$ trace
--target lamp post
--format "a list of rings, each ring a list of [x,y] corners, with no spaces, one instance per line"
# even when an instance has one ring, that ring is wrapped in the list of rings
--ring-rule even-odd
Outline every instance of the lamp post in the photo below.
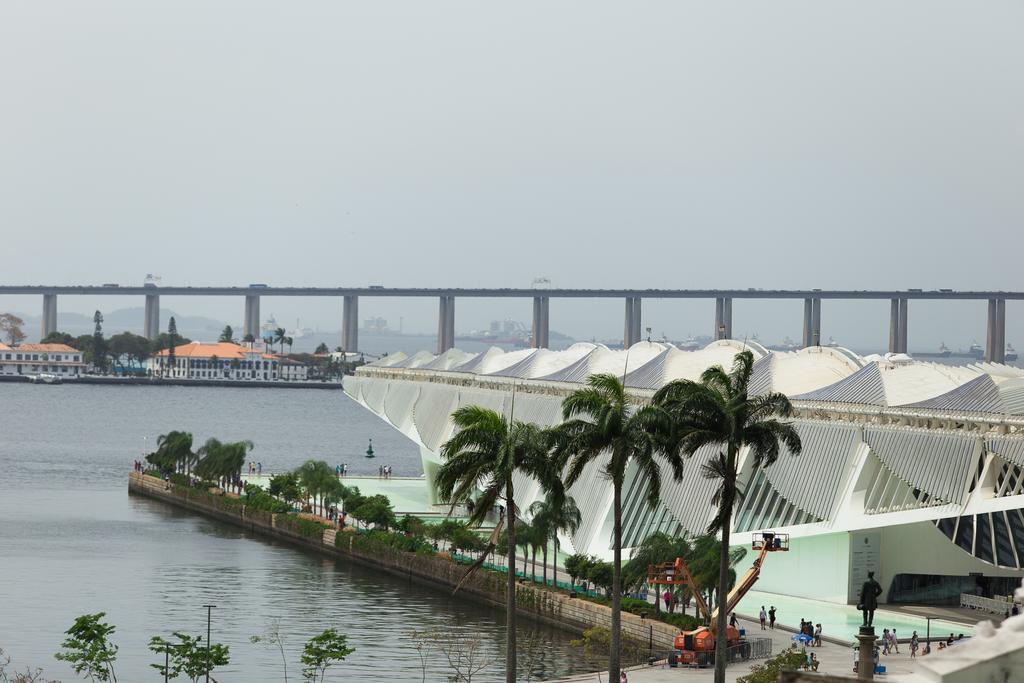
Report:
[[[211,626],[211,616],[212,608],[216,607],[216,605],[208,604],[203,606],[206,607],[208,612],[207,627],[206,663],[206,683],[209,683],[210,679],[210,648]]]

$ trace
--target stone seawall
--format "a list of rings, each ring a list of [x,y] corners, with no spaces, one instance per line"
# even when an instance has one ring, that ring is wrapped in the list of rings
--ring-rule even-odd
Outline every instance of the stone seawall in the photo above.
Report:
[[[467,567],[442,557],[405,552],[363,538],[358,534],[341,534],[341,543],[336,545],[337,531],[326,528],[321,536],[313,537],[301,535],[292,522],[294,516],[269,513],[261,510],[249,510],[238,500],[174,486],[156,478],[133,472],[129,474],[129,493],[156,499],[240,527],[253,533],[288,542],[325,555],[339,557],[435,588],[450,591],[465,574]],[[611,609],[607,606],[576,598],[526,582],[520,582],[516,592],[517,609],[522,614],[577,633],[593,626],[610,627]],[[656,652],[671,649],[674,637],[679,631],[674,626],[623,612],[621,616],[622,637],[646,646],[650,642]],[[491,571],[479,570],[460,588],[460,594],[480,602],[503,608],[505,604],[506,575]]]

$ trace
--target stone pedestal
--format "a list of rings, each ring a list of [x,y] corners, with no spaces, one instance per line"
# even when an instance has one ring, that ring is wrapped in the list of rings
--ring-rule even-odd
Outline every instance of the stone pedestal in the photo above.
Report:
[[[874,649],[876,638],[873,626],[861,626],[857,636],[859,646],[858,667],[858,679],[863,680],[873,680],[874,676]]]

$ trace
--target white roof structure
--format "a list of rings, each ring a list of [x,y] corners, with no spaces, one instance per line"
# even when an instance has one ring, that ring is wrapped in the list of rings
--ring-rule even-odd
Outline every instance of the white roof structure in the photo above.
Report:
[[[817,573],[846,577],[854,565],[847,535],[881,533],[884,559],[879,575],[884,585],[899,575],[967,574],[1010,576],[1024,575],[1024,369],[989,363],[948,366],[897,355],[863,357],[843,348],[813,347],[791,352],[776,352],[736,340],[720,340],[692,352],[664,343],[641,342],[624,351],[582,342],[563,350],[526,349],[507,352],[495,347],[474,356],[454,349],[440,356],[422,352],[410,357],[397,355],[361,368],[344,382],[345,393],[395,426],[421,447],[428,479],[440,461],[440,447],[454,432],[449,415],[460,406],[479,405],[547,427],[562,421],[561,400],[597,372],[619,375],[640,402],[667,383],[679,379],[697,380],[710,365],[731,366],[736,355],[747,349],[756,358],[748,390],[751,395],[778,391],[792,398],[795,414],[792,420],[804,446],[798,456],[785,450],[770,467],[755,467],[746,448],[739,454],[743,494],[734,511],[732,530],[737,537],[769,528],[815,544],[842,538],[840,546],[813,546],[815,557],[837,557],[839,564]],[[653,531],[703,533],[712,517],[715,482],[705,478],[701,466],[721,450],[711,445],[690,456],[679,481],[664,467],[660,503],[652,508],[645,503],[646,478],[636,468],[628,470],[623,490],[623,545],[633,548]],[[564,539],[567,549],[608,556],[612,489],[599,462],[593,462],[570,489],[584,517],[579,529]],[[791,587],[791,573],[805,573],[805,566],[774,559],[778,574],[765,574],[758,586],[782,586],[800,596],[803,585]],[[514,479],[518,505],[524,510],[542,495],[539,484],[522,473]],[[905,537],[893,530],[910,527]]]

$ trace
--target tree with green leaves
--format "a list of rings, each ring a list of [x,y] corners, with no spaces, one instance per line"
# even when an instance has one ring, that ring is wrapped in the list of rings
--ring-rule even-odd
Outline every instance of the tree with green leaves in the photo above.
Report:
[[[240,475],[248,454],[254,446],[252,441],[246,440],[235,442],[222,442],[211,436],[196,453],[199,458],[194,470],[197,476],[208,481],[216,482],[223,488],[228,483]]]
[[[347,658],[355,649],[347,646],[347,636],[332,628],[328,628],[308,641],[305,645],[301,657],[301,661],[305,667],[303,671],[304,679],[313,683],[323,683],[328,669]]]
[[[329,490],[337,492],[338,496],[336,500],[341,500],[341,491],[332,487],[339,484],[334,469],[324,461],[310,459],[298,467],[295,471],[299,484],[305,493],[312,509],[315,514],[318,501],[322,512],[324,507],[323,494]]]
[[[782,444],[795,456],[801,452],[801,441],[793,424],[777,419],[792,416],[793,410],[788,398],[782,393],[770,393],[754,396],[747,394],[754,361],[752,351],[746,350],[735,356],[731,370],[727,372],[720,366],[713,366],[702,373],[700,381],[674,380],[655,392],[652,403],[673,415],[673,427],[668,450],[678,456],[689,457],[704,446],[715,446],[721,450],[703,466],[704,475],[719,482],[713,501],[718,510],[708,529],[721,535],[718,574],[719,593],[723,595],[727,592],[729,569],[729,543],[734,505],[739,495],[738,472],[740,450],[747,447],[753,469],[771,466],[779,456]],[[727,608],[718,609],[715,683],[724,683],[727,655]]]
[[[151,342],[145,337],[128,332],[123,332],[111,337],[109,341],[109,351],[111,356],[122,364],[126,364],[130,368],[141,368],[152,352]]]
[[[329,349],[325,342],[321,342],[316,348],[314,352],[317,355],[325,355],[329,353]]]
[[[107,342],[104,337],[102,328],[103,316],[101,312],[96,310],[93,317],[94,325],[94,331],[91,349],[92,355],[92,361],[96,368],[102,372],[106,372],[108,349]]]
[[[290,336],[286,336],[282,342],[282,354],[283,352],[283,345],[286,344],[289,348],[289,354],[291,354],[293,343],[293,338]]]
[[[658,405],[638,405],[627,393],[623,381],[615,375],[604,373],[589,376],[585,387],[575,391],[563,400],[562,407],[564,422],[555,429],[555,453],[569,465],[565,483],[571,487],[591,462],[601,463],[603,473],[611,480],[613,492],[613,577],[611,595],[611,643],[608,679],[615,682],[620,676],[621,608],[622,491],[628,466],[633,463],[646,481],[646,502],[652,506],[659,501],[662,475],[659,459],[663,459],[678,480],[682,475],[682,461],[677,453],[662,448],[664,434],[669,432],[669,415]]]
[[[582,515],[573,497],[568,495],[562,477],[563,464],[555,458],[549,458],[537,476],[545,495],[543,499],[534,503],[529,510],[535,523],[544,529],[545,542],[543,549],[544,581],[546,585],[548,543],[554,543],[554,584],[557,585],[557,571],[560,542],[559,534],[574,534],[578,529],[582,521]]]
[[[183,471],[189,474],[197,459],[197,455],[192,451],[193,437],[191,433],[177,430],[158,436],[157,441],[158,450],[146,456],[146,461],[163,471]]]
[[[230,325],[226,325],[223,329],[218,339],[219,342],[228,343],[234,343],[234,333],[233,329]]]
[[[288,472],[272,476],[269,481],[268,488],[270,495],[278,497],[289,503],[295,503],[302,499],[302,493],[301,486],[298,475],[294,472]]]
[[[272,343],[280,343],[280,351],[283,355],[283,350],[285,342],[287,338],[287,333],[286,329],[282,327],[279,327],[274,330],[272,335],[270,338]]]
[[[62,644],[62,651],[55,654],[55,659],[68,662],[76,674],[84,677],[91,681],[111,682],[116,683],[117,679],[113,667],[117,655],[118,647],[109,640],[115,631],[115,627],[102,621],[106,613],[100,612],[95,614],[86,614],[78,617],[65,633],[67,637]]]
[[[601,561],[595,561],[588,568],[587,579],[595,585],[604,589],[606,595],[610,598],[613,590],[616,578],[614,568],[612,563]]]
[[[479,489],[470,522],[479,526],[500,501],[505,502],[508,552],[510,559],[515,557],[515,524],[518,512],[513,481],[516,473],[523,472],[532,476],[539,471],[549,452],[549,438],[545,430],[535,424],[507,419],[495,411],[477,406],[465,406],[455,411],[451,416],[456,432],[440,449],[443,462],[436,475],[436,484],[442,499],[454,506],[467,500]],[[514,571],[510,571],[507,578],[506,597],[506,682],[516,682],[516,587]]]
[[[171,635],[175,640],[167,640],[159,636],[152,637],[149,644],[149,649],[156,654],[165,656],[165,663],[153,664],[149,665],[171,680],[183,674],[194,683],[211,673],[216,667],[225,666],[229,663],[229,646],[218,643],[210,643],[208,647],[204,645],[202,636],[192,636],[176,631]],[[216,683],[216,679],[210,676],[210,680]]]
[[[175,318],[171,316],[168,323],[167,340],[167,347],[168,351],[167,362],[167,368],[173,377],[176,356],[177,336],[178,336]]]
[[[69,334],[64,332],[55,331],[50,333],[41,339],[39,343],[50,344],[63,344],[79,350],[83,350],[78,347],[78,339]]]
[[[382,528],[386,531],[397,524],[397,520],[391,502],[386,496],[378,494],[364,498],[358,507],[351,509],[351,514],[365,524],[373,524],[375,528]]]
[[[585,578],[592,563],[592,558],[586,554],[580,553],[576,553],[566,558],[564,565],[566,573],[570,576],[571,585],[574,589],[578,579]]]

